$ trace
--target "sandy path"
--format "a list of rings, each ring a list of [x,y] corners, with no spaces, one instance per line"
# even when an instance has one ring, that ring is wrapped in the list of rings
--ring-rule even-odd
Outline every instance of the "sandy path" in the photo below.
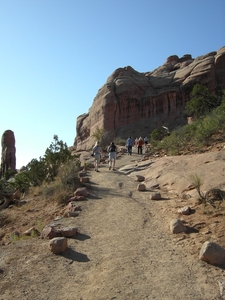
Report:
[[[79,203],[82,207],[82,211],[79,217],[69,220],[78,227],[80,232],[77,239],[69,239],[69,248],[63,256],[55,256],[47,250],[48,241],[39,240],[33,241],[22,241],[6,247],[8,257],[0,261],[6,267],[15,264],[15,269],[11,268],[1,282],[4,291],[0,299],[54,299],[83,300],[96,299],[100,300],[109,299],[174,299],[187,299],[207,300],[220,299],[218,285],[214,277],[222,273],[211,266],[199,261],[197,257],[190,254],[187,244],[180,238],[171,234],[169,230],[169,221],[172,217],[165,214],[165,206],[172,200],[154,201],[149,200],[149,192],[137,192],[137,184],[134,180],[118,172],[109,171],[106,165],[101,165],[99,173],[90,170],[92,185],[88,201]],[[117,162],[117,167],[129,164],[131,157],[123,156]],[[132,160],[138,159],[134,153]]]

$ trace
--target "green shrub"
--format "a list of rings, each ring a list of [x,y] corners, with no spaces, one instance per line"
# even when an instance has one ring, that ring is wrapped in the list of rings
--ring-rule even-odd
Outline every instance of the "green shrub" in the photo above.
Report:
[[[214,134],[224,132],[225,130],[225,94],[223,94],[221,105],[217,107],[206,115],[198,119],[191,124],[188,124],[171,132],[169,136],[162,138],[162,131],[158,129],[154,130],[151,135],[151,144],[154,150],[158,151],[165,150],[168,154],[175,155],[179,154],[183,151],[190,146],[200,149],[206,144],[210,143],[212,138]]]
[[[191,100],[186,103],[185,110],[186,114],[187,114],[196,118],[199,118],[206,115],[221,104],[221,97],[211,94],[208,88],[199,84],[196,84],[193,89],[191,93]]]
[[[150,137],[151,142],[155,141],[159,141],[160,140],[164,137],[165,137],[165,132],[161,129],[154,129],[151,134]]]

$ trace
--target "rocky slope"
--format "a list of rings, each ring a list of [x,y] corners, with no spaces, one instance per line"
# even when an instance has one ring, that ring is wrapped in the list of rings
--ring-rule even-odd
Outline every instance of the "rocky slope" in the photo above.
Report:
[[[214,93],[216,85],[225,88],[225,46],[220,49],[198,57],[194,59],[189,53],[180,58],[176,55],[169,56],[163,65],[150,72],[140,73],[129,66],[116,69],[108,78],[106,82],[99,90],[88,113],[83,114],[77,118],[77,133],[75,138],[74,145],[76,150],[83,150],[88,149],[94,144],[93,134],[97,128],[102,128],[107,132],[111,139],[117,137],[126,138],[130,135],[135,137],[149,135],[152,130],[157,126],[167,125],[172,129],[176,126],[185,124],[186,120],[183,115],[184,106],[190,98],[190,92],[196,83],[204,84]]]

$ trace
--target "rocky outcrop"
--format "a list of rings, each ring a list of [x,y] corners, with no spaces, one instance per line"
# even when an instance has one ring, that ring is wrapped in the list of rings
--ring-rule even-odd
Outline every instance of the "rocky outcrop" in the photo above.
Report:
[[[10,169],[12,170],[16,170],[16,154],[15,141],[14,132],[10,130],[7,130],[3,133],[1,141],[2,150],[1,157],[1,170],[0,175],[2,176],[6,171]]]
[[[106,82],[99,90],[88,113],[82,115],[77,118],[77,125],[76,129],[77,133],[74,144],[76,150],[85,150],[90,149],[94,142],[93,134],[97,128],[102,128],[107,132],[111,139],[117,137],[126,138],[131,135],[134,137],[139,136],[149,136],[152,130],[157,126],[165,125],[172,129],[177,126],[187,123],[187,121],[183,114],[184,108],[186,104],[190,99],[190,92],[195,84],[198,83],[205,85],[213,92],[217,86],[225,89],[225,46],[221,49],[193,59],[191,55],[187,54],[180,58],[176,55],[169,56],[163,65],[150,72],[140,73],[129,66],[115,70],[108,78]]]

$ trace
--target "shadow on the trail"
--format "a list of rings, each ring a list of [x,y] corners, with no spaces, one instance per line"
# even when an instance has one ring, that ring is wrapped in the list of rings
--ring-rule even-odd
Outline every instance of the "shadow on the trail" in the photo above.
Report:
[[[90,193],[87,197],[87,199],[91,199],[94,200],[92,199],[99,200],[103,198],[101,196],[100,198],[97,194],[93,193],[91,195]]]
[[[70,248],[66,248],[68,249],[61,255],[67,259],[71,260],[70,264],[71,264],[75,261],[80,262],[89,262],[90,260],[87,256],[86,254],[81,253],[77,252]]]
[[[171,198],[167,197],[162,197],[159,199],[152,199],[152,201],[160,201],[171,200]],[[147,189],[146,192],[148,192]]]
[[[214,266],[220,268],[220,269],[225,270],[225,264],[221,265],[218,265],[214,264]]]
[[[74,238],[81,241],[84,241],[91,238],[91,237],[85,234],[79,233],[74,237]]]
[[[95,187],[94,191],[91,191],[87,197],[89,199],[95,199],[99,200],[102,199],[107,196],[118,196],[118,192],[114,192],[115,188],[115,187],[110,188],[100,187]]]
[[[199,230],[193,227],[187,226],[186,225],[187,230],[186,231],[187,234],[194,233],[199,233]]]

